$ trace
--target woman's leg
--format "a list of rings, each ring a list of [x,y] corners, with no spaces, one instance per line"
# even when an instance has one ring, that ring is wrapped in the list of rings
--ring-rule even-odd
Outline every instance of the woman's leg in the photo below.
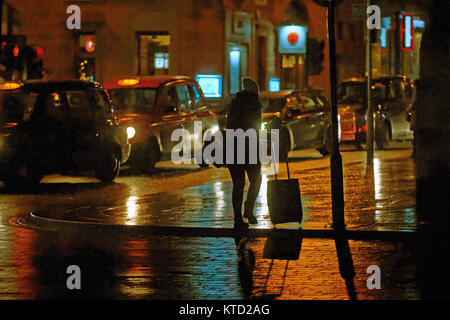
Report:
[[[232,179],[233,184],[232,199],[233,208],[235,221],[238,220],[242,220],[242,208],[243,196],[245,184],[245,173],[244,169],[233,165],[227,166]]]
[[[261,180],[262,180],[261,173],[261,164],[256,164],[254,165],[247,165],[246,170],[249,180],[249,187],[245,204],[244,216],[249,219],[249,223],[256,224],[257,222],[256,218],[253,213],[255,202],[260,190]]]

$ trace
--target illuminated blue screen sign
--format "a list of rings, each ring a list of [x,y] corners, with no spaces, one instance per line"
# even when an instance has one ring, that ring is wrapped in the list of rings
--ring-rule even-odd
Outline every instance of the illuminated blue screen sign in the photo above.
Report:
[[[279,29],[279,53],[292,54],[305,54],[306,50],[307,26],[289,25],[291,26],[284,26]]]
[[[385,28],[381,28],[380,33],[380,40],[381,48],[387,48],[387,29]]]
[[[414,46],[414,27],[413,22],[414,18],[414,14],[407,14],[405,13],[400,16],[402,20],[401,21],[401,30],[402,50],[409,51],[409,50],[413,50]]]
[[[199,74],[196,76],[196,80],[200,86],[202,90],[205,97],[208,98],[220,98],[222,95],[222,76],[220,75],[213,75]]]
[[[269,81],[269,91],[272,92],[276,92],[280,91],[280,79],[278,78],[270,78]]]

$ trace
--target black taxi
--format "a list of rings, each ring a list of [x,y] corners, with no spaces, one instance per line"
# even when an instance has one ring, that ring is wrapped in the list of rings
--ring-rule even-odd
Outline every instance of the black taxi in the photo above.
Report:
[[[80,175],[92,173],[103,182],[111,182],[117,177],[121,166],[129,157],[131,147],[128,141],[126,130],[119,125],[115,117],[107,91],[98,83],[75,80],[71,81],[31,81],[19,84],[9,83],[0,84],[0,145],[0,179],[6,186],[37,185],[44,175],[57,173],[61,174]]]

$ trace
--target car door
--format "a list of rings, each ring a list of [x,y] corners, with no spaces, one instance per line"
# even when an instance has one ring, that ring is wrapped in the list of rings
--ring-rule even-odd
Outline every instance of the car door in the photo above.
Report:
[[[293,148],[301,148],[305,145],[306,141],[305,126],[306,128],[306,119],[301,105],[301,101],[298,102],[299,96],[294,94],[286,97],[286,106],[285,121],[286,125],[291,133],[291,137]]]
[[[186,84],[175,84],[177,83],[165,86],[162,91],[162,112],[160,128],[160,136],[163,152],[165,154],[170,154],[176,145],[181,142],[181,136],[180,136],[179,140],[172,141],[172,135],[175,130],[180,129],[184,129],[188,131],[182,137],[184,139],[191,139],[191,134],[193,131],[193,126],[191,110],[191,103]]]
[[[408,87],[409,85],[406,81],[398,79],[393,80],[392,86],[396,89],[395,92],[396,92],[395,99],[387,105],[388,109],[386,114],[389,120],[391,127],[392,140],[405,140],[413,138],[413,133],[410,129],[409,123],[406,118],[407,109],[408,109],[411,97],[410,91]]]
[[[311,137],[309,141],[312,147],[322,144],[324,135],[327,127],[329,124],[329,114],[327,108],[328,105],[325,99],[317,94],[313,94],[309,95],[304,95],[310,100],[306,102],[311,105],[310,110],[312,111],[310,116],[308,117],[307,121],[310,125],[310,129]]]
[[[196,138],[197,146],[201,146],[203,143],[203,135],[206,130],[214,128],[218,128],[218,124],[213,113],[210,110],[203,96],[201,89],[198,84],[189,84],[188,86],[189,92],[191,96],[192,104],[191,110],[194,123],[198,127],[201,125],[202,134],[194,137]]]
[[[299,148],[309,148],[315,142],[320,131],[320,127],[319,127],[321,120],[320,114],[317,109],[316,102],[310,96],[299,93],[294,93],[295,96],[298,102],[299,108],[299,113],[294,117],[295,127],[293,130]]]

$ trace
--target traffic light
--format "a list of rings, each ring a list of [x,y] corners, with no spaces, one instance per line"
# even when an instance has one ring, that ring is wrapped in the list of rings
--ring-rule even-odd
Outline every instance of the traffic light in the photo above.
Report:
[[[43,49],[41,48],[40,48],[36,49],[30,46],[26,46],[24,49],[25,62],[26,66],[27,74],[27,79],[38,79],[42,78],[43,64],[43,62],[41,58],[42,52],[39,52]]]
[[[325,44],[323,40],[320,41],[313,38],[308,38],[307,41],[307,58],[306,56],[307,61],[308,75],[319,75],[323,70],[324,51]]]

